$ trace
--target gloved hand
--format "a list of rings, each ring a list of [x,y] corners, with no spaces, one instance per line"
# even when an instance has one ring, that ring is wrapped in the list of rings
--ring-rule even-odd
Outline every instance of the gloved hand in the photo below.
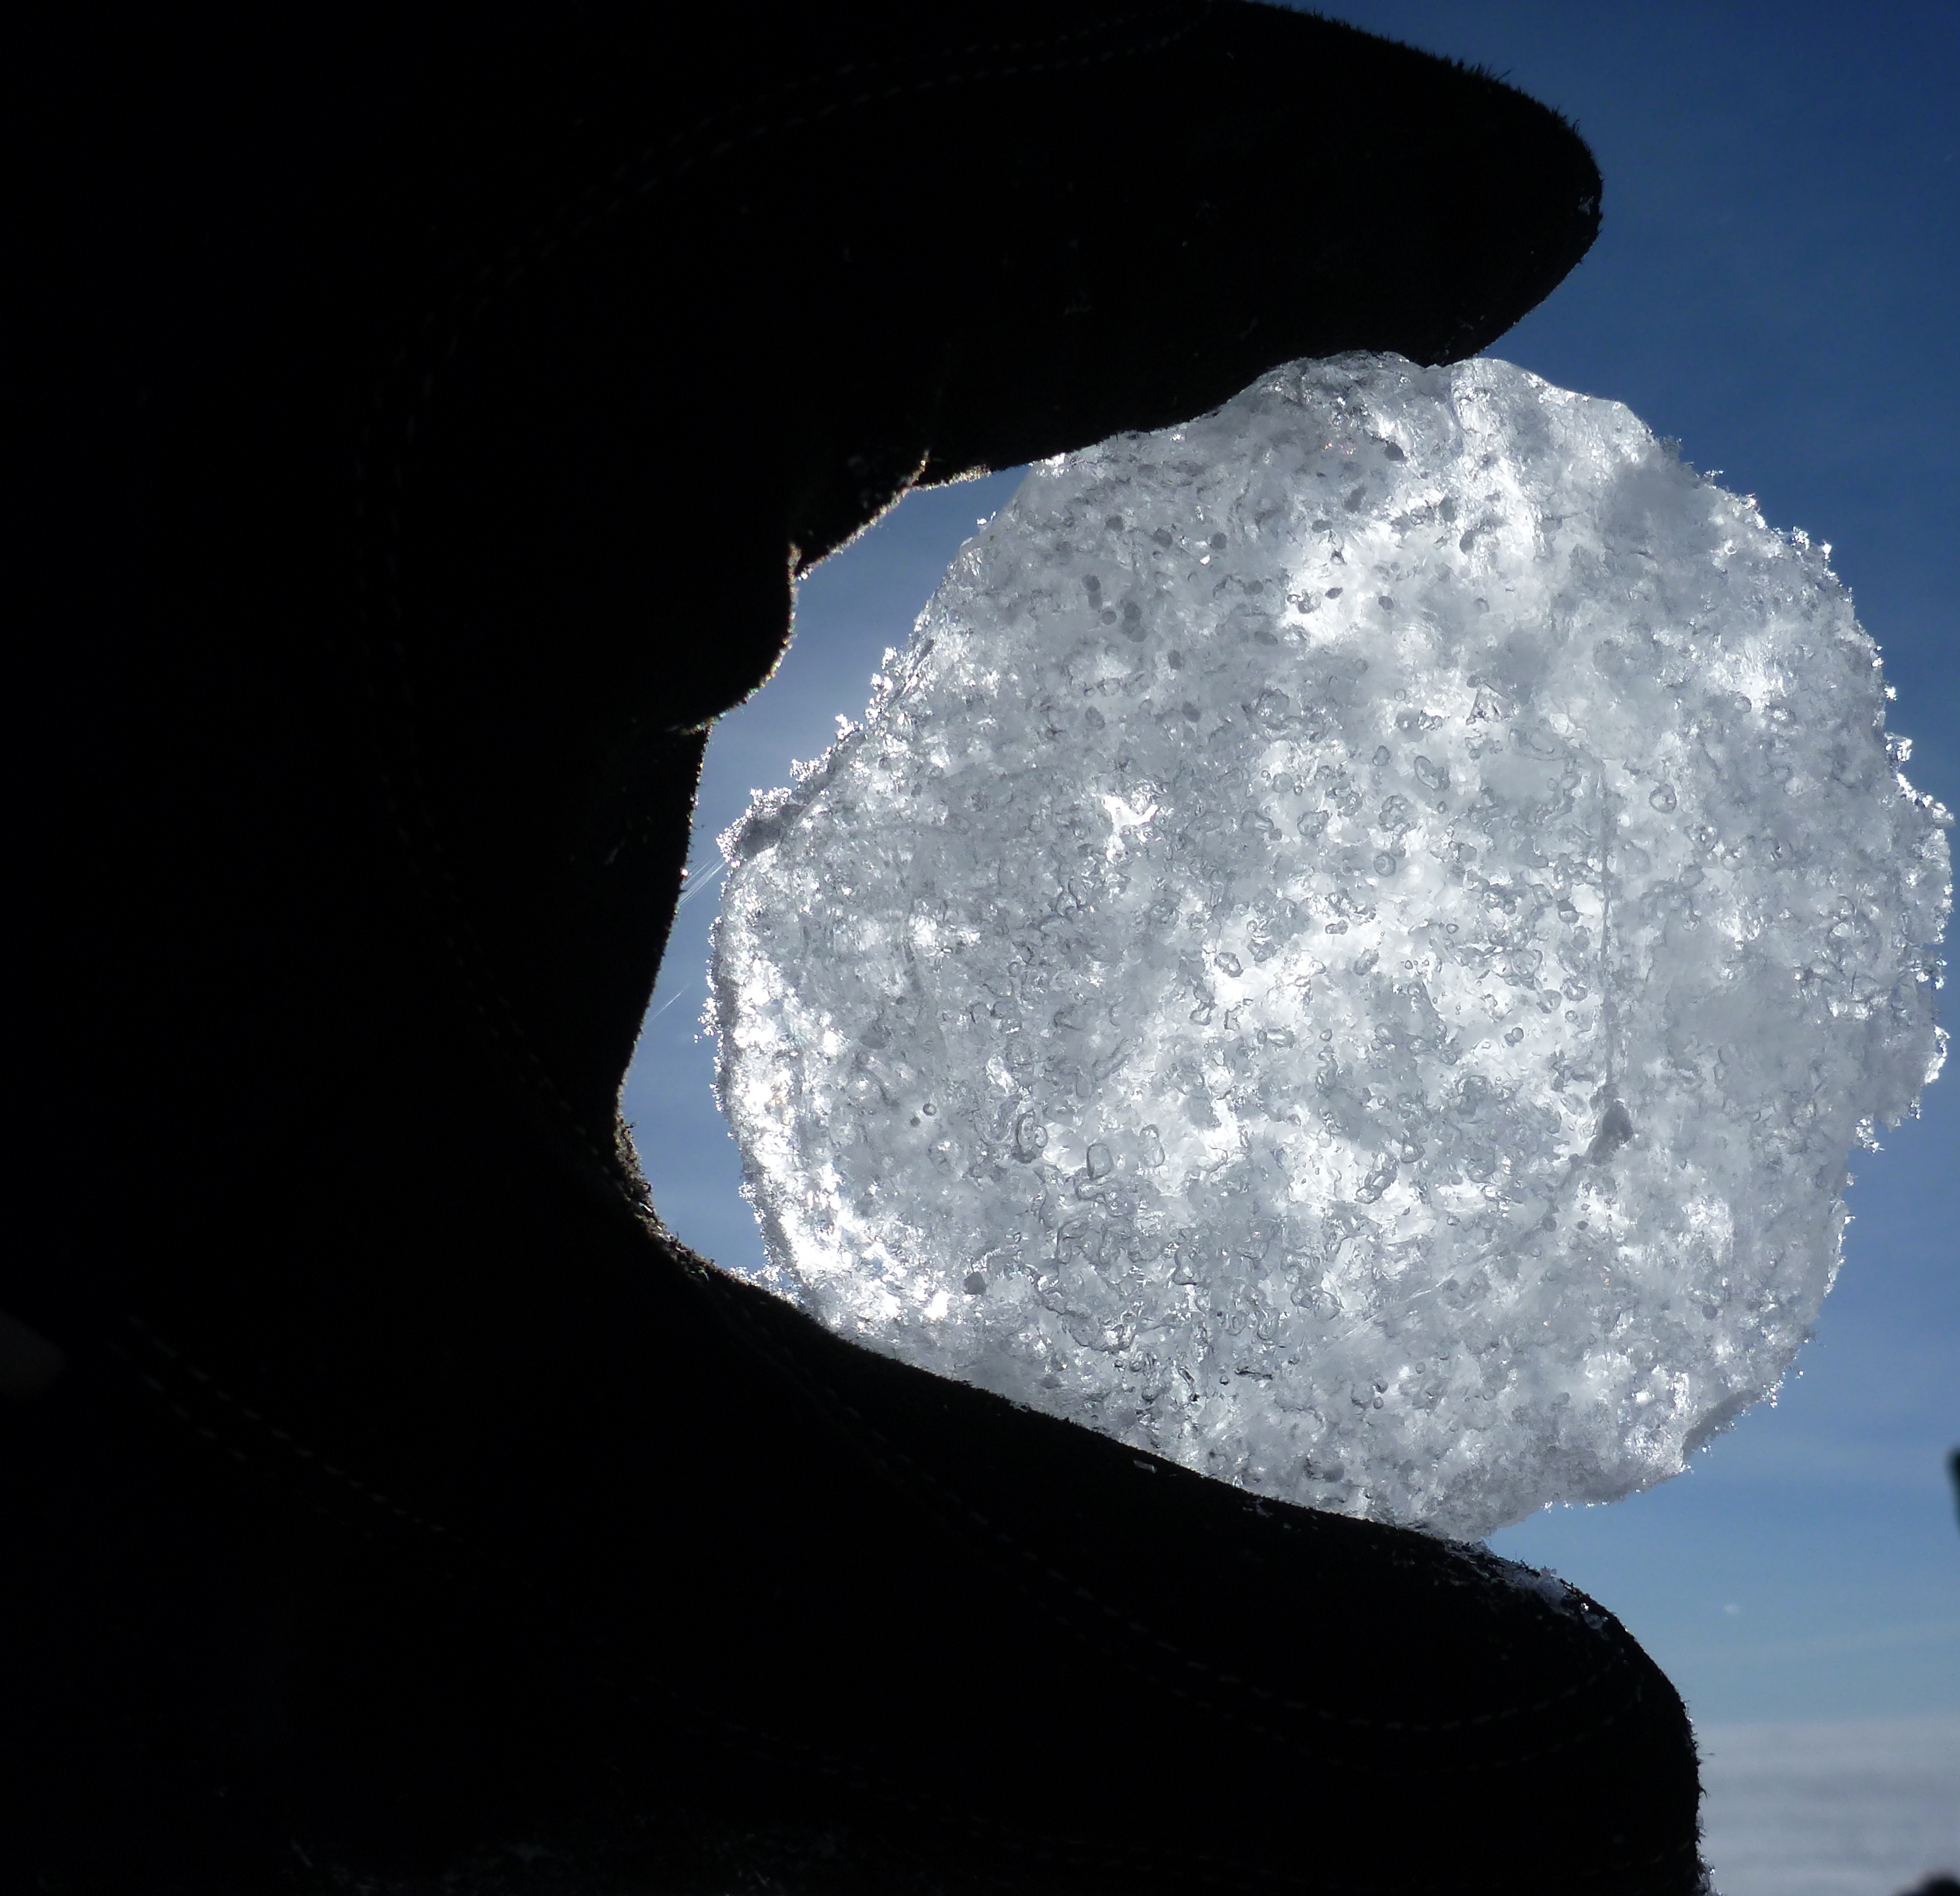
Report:
[[[28,1888],[243,1891],[466,1870],[494,1888],[1150,1891],[1176,1887],[1690,1892],[1696,1887],[1694,1754],[1678,1700],[1603,1610],[1473,1548],[1264,1502],[856,1349],[685,1252],[647,1204],[616,1101],[673,911],[705,726],[765,677],[788,636],[791,581],[905,489],[1195,416],[1281,361],[1360,347],[1446,360],[1484,347],[1559,282],[1597,228],[1598,175],[1568,126],[1497,82],[1332,24],[1251,4],[1020,3],[973,16],[908,5],[692,21],[628,7],[174,8],[135,22],[65,5],[30,19],[11,76],[37,168],[18,238],[28,323],[10,395],[31,478],[10,573],[35,938],[23,1176],[0,1308],[62,1356],[5,1423],[0,1835]]]

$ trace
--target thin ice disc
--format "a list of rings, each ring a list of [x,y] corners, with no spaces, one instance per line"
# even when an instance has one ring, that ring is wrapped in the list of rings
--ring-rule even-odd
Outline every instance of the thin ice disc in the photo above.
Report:
[[[1278,371],[1204,420],[1045,463],[956,562],[858,729],[733,829],[714,975],[721,1087],[774,1266],[826,1322],[866,1343],[1258,1490],[1318,1506],[1477,1536],[1554,1499],[1605,1499],[1652,1483],[1777,1382],[1813,1321],[1838,1263],[1848,1149],[1911,1107],[1940,1060],[1932,958],[1949,900],[1945,815],[1898,775],[1876,654],[1820,551],[1689,469],[1629,413],[1485,358],[1440,369],[1358,355]]]

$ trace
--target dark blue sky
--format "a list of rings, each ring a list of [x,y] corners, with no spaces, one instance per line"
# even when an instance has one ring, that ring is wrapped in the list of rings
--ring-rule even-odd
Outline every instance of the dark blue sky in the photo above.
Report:
[[[1960,4],[1573,5],[1569,0],[1375,0],[1325,10],[1369,29],[1482,65],[1571,116],[1595,149],[1606,181],[1603,235],[1566,285],[1491,351],[1564,386],[1622,401],[1725,485],[1757,496],[1770,524],[1825,540],[1899,693],[1892,724],[1914,740],[1914,782],[1960,809]],[[1960,1711],[1960,1534],[1940,1462],[1960,1423],[1960,1060],[1925,1110],[1860,1165],[1843,1275],[1777,1405],[1755,1411],[1677,1482],[1611,1508],[1554,1510],[1496,1538],[1500,1550],[1557,1569],[1621,1614],[1708,1722]],[[794,647],[775,680],[721,728],[710,750],[694,859],[711,871],[714,833],[862,709],[883,648],[902,642],[960,541],[1013,491],[1013,473],[915,498],[804,585]],[[698,885],[678,925],[626,1094],[659,1206],[682,1237],[733,1269],[755,1268],[761,1248],[737,1188],[740,1165],[708,1093],[713,1052],[695,1030],[715,887]],[[1300,142],[1302,221],[1313,215],[1311,98],[1303,99]]]

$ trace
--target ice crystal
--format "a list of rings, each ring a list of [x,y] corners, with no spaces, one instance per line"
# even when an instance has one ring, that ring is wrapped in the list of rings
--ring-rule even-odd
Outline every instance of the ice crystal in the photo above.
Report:
[[[1839,1261],[1848,1149],[1909,1111],[1942,1058],[1932,994],[1950,890],[1945,814],[1899,775],[1876,652],[1819,550],[1694,472],[1628,412],[1488,358],[1433,369],[1364,355],[1288,366],[1201,420],[1045,462],[956,562],[864,719],[792,788],[761,796],[733,830],[714,972],[721,1085],[773,1263],[827,1324],[875,1347],[1266,1493],[1472,1537],[1557,1499],[1605,1499],[1653,1483],[1777,1383],[1811,1326]]]

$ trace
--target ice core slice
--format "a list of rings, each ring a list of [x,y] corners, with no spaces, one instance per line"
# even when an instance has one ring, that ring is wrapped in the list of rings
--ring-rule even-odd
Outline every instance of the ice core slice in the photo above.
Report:
[[[791,788],[762,795],[723,842],[731,862],[713,966],[721,1085],[774,1266],[827,1324],[873,1346],[1278,1496],[1473,1537],[1558,1499],[1605,1499],[1653,1483],[1780,1379],[1838,1267],[1849,1149],[1910,1111],[1943,1056],[1932,993],[1950,891],[1946,814],[1901,776],[1876,653],[1819,550],[1695,473],[1628,412],[1488,358],[1433,369],[1360,355],[1278,370],[1202,420],[1044,463],[954,565],[864,719]]]

